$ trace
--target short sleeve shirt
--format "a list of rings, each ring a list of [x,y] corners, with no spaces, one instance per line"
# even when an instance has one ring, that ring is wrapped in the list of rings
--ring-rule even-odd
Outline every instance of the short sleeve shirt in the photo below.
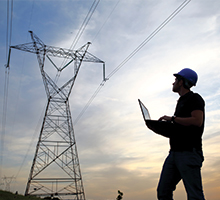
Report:
[[[202,148],[202,136],[204,129],[204,118],[205,120],[204,111],[205,103],[202,97],[198,94],[191,91],[186,94],[180,97],[177,103],[174,115],[177,117],[191,117],[191,113],[195,110],[199,110],[203,111],[203,123],[201,127],[193,126],[194,125],[189,126],[185,126],[179,125],[177,123],[178,128],[176,132],[170,137],[170,142],[171,150],[174,151],[182,151],[191,150],[194,148],[201,150]]]

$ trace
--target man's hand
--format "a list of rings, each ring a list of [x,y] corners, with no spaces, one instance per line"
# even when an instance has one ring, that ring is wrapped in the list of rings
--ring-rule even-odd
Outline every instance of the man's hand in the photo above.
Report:
[[[171,121],[172,117],[164,115],[165,116],[160,117],[159,120],[160,121]]]
[[[187,118],[179,117],[175,117],[175,122],[184,126],[189,126],[191,125],[199,127],[203,124],[203,111],[199,110],[195,110],[191,112],[191,117],[185,117]],[[164,120],[165,121],[171,121],[172,119],[172,117],[164,115],[165,116],[160,117],[159,120],[160,121]]]

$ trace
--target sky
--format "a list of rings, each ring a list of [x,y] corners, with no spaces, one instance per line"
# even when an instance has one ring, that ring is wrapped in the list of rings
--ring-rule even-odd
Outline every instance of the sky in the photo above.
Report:
[[[152,119],[157,119],[165,114],[172,116],[174,112],[178,94],[172,92],[173,74],[186,67],[195,70],[198,74],[198,83],[192,90],[200,94],[204,99],[206,104],[205,109],[206,120],[203,138],[203,147],[205,159],[202,169],[203,186],[206,199],[213,200],[218,200],[220,195],[220,173],[219,169],[220,161],[220,122],[220,75],[219,71],[220,55],[220,0],[191,0],[182,10],[113,75],[107,80],[82,116],[78,119],[79,115],[103,80],[102,64],[96,63],[83,63],[75,83],[69,100],[85,192],[87,200],[111,200],[116,199],[118,189],[124,193],[123,200],[155,200],[158,181],[163,163],[169,151],[169,140],[150,131],[144,124],[138,103],[139,98],[149,110]],[[7,42],[7,0],[0,0],[0,93],[1,145],[1,177],[15,177],[10,185],[10,190],[24,194],[25,189],[38,139],[47,100],[45,91],[37,60],[36,55],[14,49],[11,53],[6,115],[3,114],[5,93],[5,65],[7,61],[7,44],[16,45],[31,42],[29,30],[33,31],[45,44],[58,47],[70,48],[93,2],[92,0],[37,0],[13,0],[13,12],[11,38],[11,42]],[[92,42],[88,51],[105,62],[106,70],[106,78],[115,69],[121,65],[125,59],[163,23],[165,19],[182,4],[184,0],[101,0],[76,45],[76,50],[88,42]],[[174,193],[174,198],[180,200],[187,199],[182,181]],[[1,185],[2,190],[6,185]]]

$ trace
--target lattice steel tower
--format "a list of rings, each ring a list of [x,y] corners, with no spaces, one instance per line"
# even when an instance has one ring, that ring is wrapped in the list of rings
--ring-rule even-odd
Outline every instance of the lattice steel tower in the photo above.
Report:
[[[69,103],[69,97],[82,62],[88,62],[103,63],[103,71],[105,67],[104,62],[88,52],[89,43],[76,50],[65,49],[46,45],[31,31],[29,31],[33,42],[14,46],[9,49],[14,48],[36,54],[37,57],[47,96],[47,105],[35,153],[26,188],[25,195],[34,195],[43,197],[47,196],[56,197],[60,199],[64,199],[85,200],[85,196],[79,162],[76,144],[70,110]],[[56,82],[50,78],[50,76],[45,72],[45,68],[44,66],[46,57],[47,58],[58,74],[59,74],[71,64],[74,63],[74,74],[67,82],[60,87],[58,87]],[[52,57],[55,57],[68,59],[69,62],[64,66],[59,67],[52,61]]]

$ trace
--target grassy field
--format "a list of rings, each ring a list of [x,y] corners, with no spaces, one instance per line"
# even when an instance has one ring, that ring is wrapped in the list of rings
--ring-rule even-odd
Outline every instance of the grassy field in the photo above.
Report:
[[[10,192],[0,190],[0,200],[41,200],[39,199],[43,200],[40,198],[29,196],[25,196],[17,194],[17,195]]]

